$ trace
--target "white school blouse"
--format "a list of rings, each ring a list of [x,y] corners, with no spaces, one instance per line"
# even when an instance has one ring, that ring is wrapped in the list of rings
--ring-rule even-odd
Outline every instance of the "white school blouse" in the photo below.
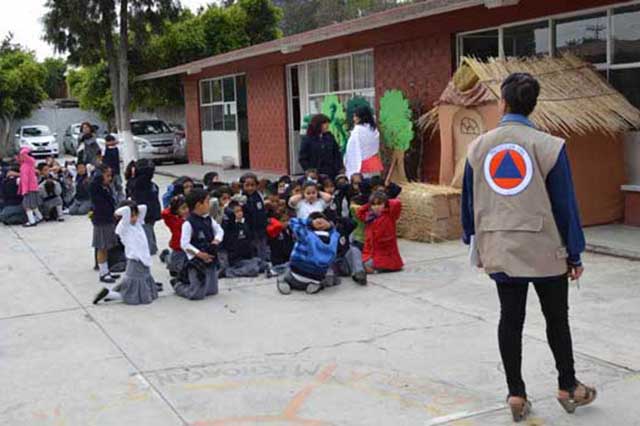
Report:
[[[120,208],[115,211],[115,215],[120,216],[121,218],[115,230],[125,248],[125,255],[127,259],[139,261],[149,268],[152,264],[152,258],[150,251],[147,237],[143,227],[147,210],[147,205],[138,205],[139,214],[135,224],[131,224],[131,211],[130,207],[126,206]]]
[[[193,259],[196,254],[200,252],[196,247],[191,244],[191,241],[193,230],[190,223],[187,221],[185,221],[182,226],[181,240],[180,241],[182,250],[186,253],[188,259]],[[222,243],[224,236],[224,231],[222,227],[212,218],[210,218],[215,234],[215,241]]]
[[[369,124],[359,124],[354,127],[348,140],[344,160],[346,175],[350,180],[352,175],[361,171],[361,165],[363,161],[368,159],[379,153],[380,145],[380,135],[378,129],[372,129]]]

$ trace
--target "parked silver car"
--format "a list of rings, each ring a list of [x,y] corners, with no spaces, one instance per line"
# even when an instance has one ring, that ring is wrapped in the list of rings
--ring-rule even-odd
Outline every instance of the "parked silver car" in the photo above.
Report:
[[[177,140],[175,132],[163,121],[158,119],[148,120],[137,119],[131,121],[131,128],[138,151],[139,159],[150,159],[156,161],[180,161],[181,159],[175,157],[176,147],[181,142]]]
[[[44,125],[30,125],[26,126],[21,126],[17,131],[15,135],[15,140],[14,144],[16,152],[19,152],[22,147],[29,147],[34,157],[40,156],[45,157],[49,156],[58,157],[60,154],[56,133],[52,133],[49,127]]]

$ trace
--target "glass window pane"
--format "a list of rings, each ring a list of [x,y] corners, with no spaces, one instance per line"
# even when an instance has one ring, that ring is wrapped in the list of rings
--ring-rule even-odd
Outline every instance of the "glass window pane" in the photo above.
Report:
[[[330,77],[330,91],[343,91],[352,89],[351,72],[351,56],[342,58],[332,59],[329,61]]]
[[[592,63],[607,63],[607,20],[606,13],[596,14],[562,20],[557,21],[555,26],[556,42],[556,48],[559,53],[569,51],[586,60]]]
[[[202,81],[200,82],[201,88],[201,104],[206,104],[211,103],[211,82],[209,81]]]
[[[354,80],[354,89],[374,88],[374,69],[373,52],[366,52],[368,53],[358,54],[353,56]]]
[[[481,60],[485,60],[491,57],[499,57],[499,34],[498,30],[494,30],[490,31],[482,32],[462,36],[462,55],[465,56],[474,57]]]
[[[308,81],[309,91],[310,94],[321,93],[325,93],[328,91],[327,82],[328,82],[327,75],[327,61],[319,61],[307,65],[308,69],[308,75],[309,83]]]
[[[504,28],[504,52],[505,56],[522,57],[540,55],[545,55],[549,53],[549,40],[550,34],[548,20],[542,22],[514,27]]]
[[[234,78],[232,77],[230,78],[225,78],[223,81],[223,87],[224,101],[227,102],[233,102],[236,100],[235,97],[235,89]]]
[[[320,97],[313,97],[309,99],[309,114],[317,114],[321,112],[322,107],[322,103],[324,98],[323,96],[318,96]]]
[[[635,107],[640,108],[640,68],[633,68],[635,69],[615,70],[610,70],[609,73],[611,84],[627,98]]]
[[[236,131],[236,106],[235,102],[224,103],[224,131]]]
[[[222,94],[222,89],[221,80],[217,79],[219,80],[214,80],[210,83],[212,83],[212,101],[215,102],[219,102],[223,101]]]
[[[630,7],[615,9],[613,13],[613,63],[627,63],[640,62],[640,5]]]
[[[219,131],[224,130],[223,121],[224,106],[222,105],[214,105],[212,106],[213,112],[213,130]]]
[[[201,131],[209,131],[213,130],[213,126],[212,107],[210,106],[201,107],[200,113]]]

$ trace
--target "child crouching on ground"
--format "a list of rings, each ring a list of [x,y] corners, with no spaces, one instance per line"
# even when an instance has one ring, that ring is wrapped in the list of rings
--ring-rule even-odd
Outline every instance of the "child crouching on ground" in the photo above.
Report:
[[[182,227],[189,214],[189,209],[186,203],[186,198],[182,195],[177,195],[172,198],[168,207],[163,210],[161,214],[163,220],[165,224],[170,231],[171,235],[169,246],[171,251],[166,259],[167,268],[170,272],[172,285],[176,283],[178,277],[188,261],[187,257],[181,247],[181,241]]]
[[[120,283],[110,290],[105,287],[97,294],[93,302],[95,305],[104,299],[113,300],[121,300],[126,304],[134,305],[150,303],[158,297],[158,290],[154,279],[151,274],[150,270],[152,259],[149,249],[148,240],[143,226],[148,207],[144,205],[137,205],[132,201],[128,200],[121,203],[119,208],[115,211],[115,215],[121,218],[115,231],[124,245],[127,262],[125,274]]]
[[[210,197],[207,191],[203,189],[195,189],[185,198],[190,211],[189,216],[182,226],[181,247],[186,254],[189,260],[179,280],[173,288],[177,295],[192,300],[200,300],[208,296],[218,294],[218,266],[217,251],[224,238],[224,230],[209,215]]]
[[[322,213],[317,212],[311,214],[307,219],[303,220],[296,218],[291,219],[289,225],[296,236],[296,240],[291,257],[289,270],[282,279],[278,278],[277,287],[281,294],[290,294],[291,289],[302,290],[310,294],[314,294],[320,291],[323,287],[337,284],[336,278],[330,269],[336,258],[337,248],[340,235]]]
[[[272,211],[272,217],[269,218],[269,222],[267,228],[268,241],[270,249],[270,254],[271,268],[266,269],[266,274],[267,278],[283,274],[287,271],[294,244],[293,234],[289,226],[289,217],[286,203],[276,206]]]
[[[227,257],[225,266],[219,277],[235,278],[242,277],[257,277],[263,268],[264,263],[260,258],[256,256],[256,251],[251,242],[253,238],[252,231],[244,217],[243,206],[237,202],[233,201],[228,205],[227,212],[227,216],[223,222],[224,238],[222,247],[226,252]]]
[[[404,265],[398,249],[396,225],[401,213],[401,202],[396,199],[389,200],[385,193],[379,191],[372,194],[368,203],[360,207],[357,211],[357,216],[365,225],[365,241],[363,253],[363,260],[367,273],[400,271]]]

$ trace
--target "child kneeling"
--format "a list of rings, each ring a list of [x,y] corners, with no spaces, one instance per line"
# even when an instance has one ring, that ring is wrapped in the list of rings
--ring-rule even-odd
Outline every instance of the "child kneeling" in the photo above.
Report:
[[[264,263],[260,257],[257,257],[255,248],[252,244],[253,238],[253,233],[247,222],[245,221],[243,207],[240,203],[233,201],[228,206],[227,216],[223,222],[224,238],[223,247],[227,254],[227,263],[220,275],[228,278],[251,277],[257,277],[264,268]]]
[[[152,261],[147,238],[143,225],[147,211],[147,205],[139,205],[129,200],[121,203],[120,207],[115,211],[115,215],[121,217],[115,231],[124,245],[127,262],[126,271],[120,283],[110,290],[105,287],[97,295],[92,303],[96,304],[104,299],[113,300],[121,300],[126,304],[134,305],[150,303],[158,297],[158,290],[155,281],[150,272]]]
[[[365,241],[363,253],[363,260],[367,273],[400,271],[404,265],[398,249],[396,225],[401,213],[401,202],[396,199],[389,199],[385,193],[379,191],[373,193],[370,198],[369,203],[362,206],[357,210],[357,216],[365,225]]]
[[[290,220],[289,225],[294,233],[296,240],[290,260],[290,268],[283,279],[278,279],[277,287],[281,294],[290,294],[291,289],[303,290],[310,294],[318,293],[323,287],[335,285],[337,278],[330,269],[336,258],[338,244],[340,235],[322,213],[314,212],[306,219],[300,219],[294,218]]]
[[[192,300],[200,300],[208,296],[218,294],[218,266],[217,251],[224,237],[224,232],[220,225],[209,216],[210,198],[209,193],[202,189],[194,189],[187,195],[186,200],[190,214],[182,226],[181,247],[189,259],[179,281],[175,283],[174,290],[177,295]]]

